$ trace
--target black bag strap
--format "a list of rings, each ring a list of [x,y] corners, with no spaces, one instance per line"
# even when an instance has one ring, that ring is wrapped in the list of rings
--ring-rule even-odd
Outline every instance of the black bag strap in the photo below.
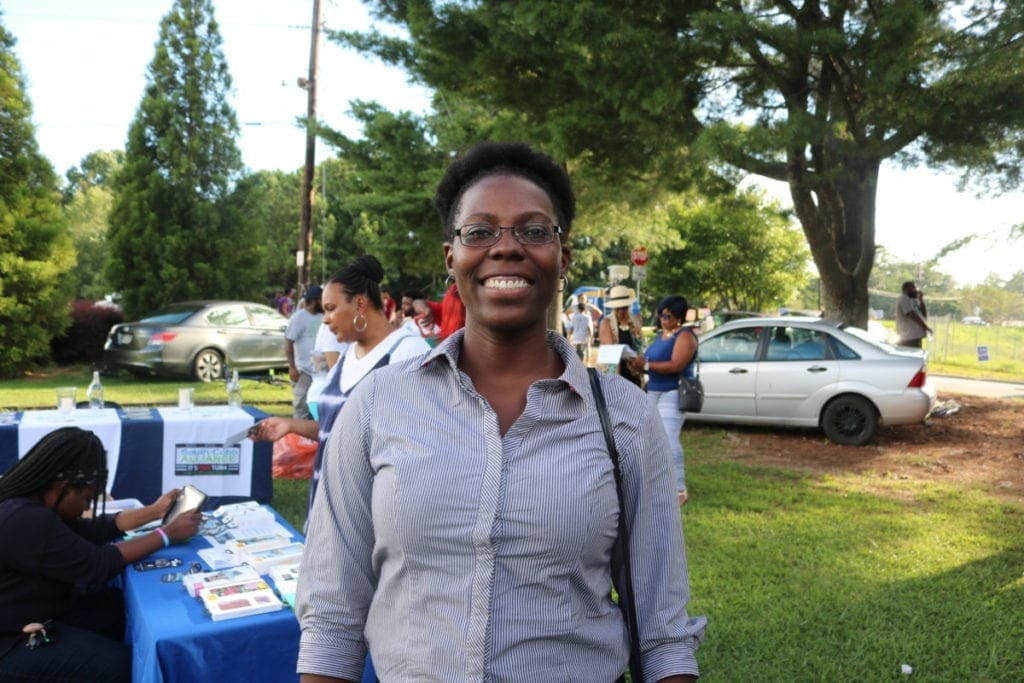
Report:
[[[598,369],[588,368],[590,384],[610,458],[612,462],[619,508],[618,527],[618,541],[613,551],[614,558],[618,560],[624,571],[624,582],[617,581],[613,571],[613,582],[619,595],[619,605],[627,622],[630,638],[630,648],[629,667],[632,680],[638,683],[643,681],[637,613],[634,592],[629,548],[630,544],[629,530],[626,522],[623,483],[619,454],[613,438],[610,417],[600,382]]]

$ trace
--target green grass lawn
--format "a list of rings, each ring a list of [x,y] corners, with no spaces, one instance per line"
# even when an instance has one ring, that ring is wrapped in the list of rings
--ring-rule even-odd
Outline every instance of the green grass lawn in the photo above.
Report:
[[[745,466],[731,461],[724,429],[684,430],[690,500],[683,509],[693,596],[689,611],[709,617],[708,635],[698,654],[704,681],[901,681],[900,664],[914,667],[913,681],[1020,681],[1024,673],[1024,504],[1002,502],[975,489],[849,475],[813,476],[779,469]],[[49,407],[56,385],[89,383],[87,371],[54,377],[0,383],[0,402],[5,408]],[[142,382],[105,380],[108,398],[126,404],[174,404],[180,382]],[[308,481],[275,480],[273,505],[299,530],[304,526]],[[276,415],[290,413],[289,389],[251,383],[245,383],[245,401]],[[225,402],[223,385],[196,385],[198,402]]]
[[[1024,505],[1003,503],[974,490],[855,476],[821,477],[731,463],[721,431],[703,430],[692,439],[684,432],[690,500],[683,509],[693,596],[691,612],[709,617],[708,637],[699,652],[704,681],[876,681],[901,679],[900,664],[913,666],[915,681],[1018,681],[1024,672]]]

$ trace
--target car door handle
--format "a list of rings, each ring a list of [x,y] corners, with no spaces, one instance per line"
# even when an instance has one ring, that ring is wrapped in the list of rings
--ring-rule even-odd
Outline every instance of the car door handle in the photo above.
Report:
[[[747,369],[739,367],[729,370],[730,374],[745,374],[749,371]]]
[[[828,368],[819,366],[813,366],[809,368],[806,370],[809,372],[816,373],[825,372],[829,369]]]

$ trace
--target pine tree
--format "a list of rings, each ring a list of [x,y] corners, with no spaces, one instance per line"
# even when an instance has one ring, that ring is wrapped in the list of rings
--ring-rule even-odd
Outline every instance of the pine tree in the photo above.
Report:
[[[75,265],[73,249],[63,225],[57,178],[50,163],[39,152],[31,119],[31,105],[25,94],[25,86],[20,64],[14,53],[15,40],[0,23],[0,179],[0,375],[12,376],[32,362],[48,357],[50,340],[68,324],[67,305],[71,296],[68,273]]]
[[[202,298],[251,297],[260,276],[257,268],[247,268],[251,250],[227,198],[243,167],[235,139],[238,133],[236,115],[226,99],[232,85],[211,0],[177,0],[161,23],[155,55],[148,69],[147,84],[128,137],[124,164],[115,181],[117,197],[110,216],[108,280],[121,291],[128,318],[173,301]]]

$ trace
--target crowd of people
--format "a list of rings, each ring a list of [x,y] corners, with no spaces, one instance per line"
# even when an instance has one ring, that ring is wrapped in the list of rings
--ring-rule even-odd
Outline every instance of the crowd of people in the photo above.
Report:
[[[646,344],[631,289],[612,286],[604,302],[608,316],[581,300],[569,321],[569,338],[548,329],[548,312],[573,261],[568,241],[577,207],[565,168],[523,143],[481,143],[449,165],[433,199],[445,239],[443,263],[450,280],[440,302],[406,290],[397,302],[383,287],[387,274],[373,255],[361,256],[300,296],[283,291],[274,303],[289,320],[285,341],[294,393],[292,417],[267,417],[254,428],[253,439],[275,441],[292,432],[317,441],[296,613],[302,627],[297,668],[305,681],[373,679],[388,680],[617,680],[629,665],[642,667],[644,680],[687,681],[699,675],[695,655],[707,622],[688,615],[689,587],[679,505],[687,499],[677,394],[679,375],[692,376],[696,363],[696,338],[685,326],[687,301],[675,295],[660,300],[656,310],[661,329]],[[81,521],[81,513],[105,491],[106,473],[101,444],[89,432],[60,430],[0,479],[0,607],[13,606],[0,621],[0,677],[27,659],[21,629],[27,622],[63,619],[74,629],[76,605],[59,599],[116,575],[126,563],[196,532],[197,515],[130,541],[108,544],[130,525],[157,518],[173,499],[173,491],[140,512]],[[26,561],[7,542],[25,536],[25,524],[60,530],[75,572]],[[122,680],[128,659],[115,627],[101,634],[103,648],[85,639],[73,658],[90,649],[119,668],[88,680]],[[622,349],[610,372],[590,373],[588,353],[595,332],[602,344]],[[638,620],[634,634],[627,618],[631,607],[613,600],[613,588],[630,600]]]

